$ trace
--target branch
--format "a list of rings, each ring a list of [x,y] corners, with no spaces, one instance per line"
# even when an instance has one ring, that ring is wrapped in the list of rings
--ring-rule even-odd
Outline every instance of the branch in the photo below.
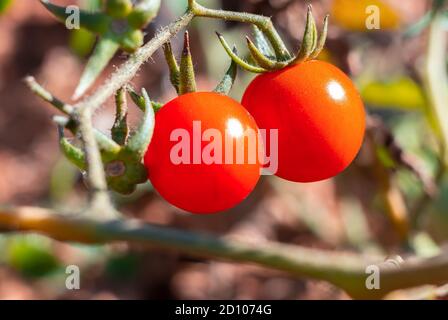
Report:
[[[183,28],[184,28],[190,23],[194,16],[194,15],[191,11],[187,11],[185,14],[165,28],[158,32],[154,38],[142,47],[134,54],[113,73],[109,79],[105,81],[103,85],[98,88],[95,93],[83,100],[75,106],[81,109],[91,109],[93,111],[98,108],[110,97],[115,94],[115,92],[132,80],[139,70],[142,65],[152,56],[154,52],[167,42]]]
[[[130,81],[131,81],[142,65],[151,57],[153,53],[183,28],[187,26],[194,16],[189,10],[187,13],[174,22],[157,34],[154,38],[141,48],[116,71],[94,94],[75,106],[75,108],[80,124],[80,131],[86,154],[88,173],[87,178],[91,193],[91,202],[92,212],[98,212],[104,217],[108,217],[108,212],[115,212],[109,198],[107,191],[107,184],[101,157],[95,137],[92,122],[92,114],[98,108],[111,96]]]
[[[277,31],[276,30],[270,18],[261,15],[221,10],[216,10],[207,8],[200,5],[194,0],[188,0],[190,11],[194,13],[195,16],[219,19],[253,24],[259,28],[268,38],[276,54],[276,57],[281,61],[285,61],[291,59],[291,56]]]
[[[228,238],[219,238],[187,232],[155,225],[144,224],[131,220],[117,220],[104,223],[92,220],[80,219],[62,215],[50,210],[30,207],[19,207],[15,208],[0,208],[0,230],[12,232],[33,232],[42,234],[57,240],[90,244],[99,244],[122,241],[175,250],[196,256],[218,258],[238,262],[248,262],[283,271],[298,277],[308,277],[327,281],[345,290],[354,298],[379,298],[394,290],[427,284],[440,284],[448,281],[448,254],[443,254],[437,257],[423,260],[414,258],[403,263],[400,267],[376,258],[346,253],[338,253],[270,242],[259,244],[253,244]],[[367,275],[365,271],[367,266],[377,262],[380,269],[381,290],[367,290],[365,286]]]

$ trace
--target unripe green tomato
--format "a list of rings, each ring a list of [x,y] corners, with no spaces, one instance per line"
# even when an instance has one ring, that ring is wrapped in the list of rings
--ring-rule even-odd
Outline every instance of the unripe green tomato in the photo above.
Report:
[[[132,28],[137,29],[142,29],[151,21],[157,16],[161,4],[161,0],[147,0],[142,2],[138,5],[137,5],[127,18],[129,24]]]
[[[72,30],[69,41],[69,45],[72,51],[80,57],[84,57],[88,55],[92,50],[94,46],[96,38],[94,34],[86,30],[87,29],[76,29]]]
[[[144,36],[142,31],[138,30],[130,30],[124,34],[120,42],[121,48],[125,51],[131,53],[135,52],[137,49],[143,45],[143,40]]]
[[[107,0],[106,3],[106,13],[111,17],[119,19],[127,17],[131,12],[133,7],[132,5],[132,1],[130,0]]]

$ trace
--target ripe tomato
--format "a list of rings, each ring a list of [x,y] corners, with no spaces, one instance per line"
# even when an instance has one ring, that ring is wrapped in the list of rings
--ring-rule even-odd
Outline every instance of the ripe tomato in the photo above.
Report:
[[[365,129],[365,112],[362,101],[353,83],[344,73],[334,66],[325,62],[317,61],[309,61],[274,72],[264,74],[257,76],[247,89],[244,95],[242,103],[254,117],[260,129],[278,129],[278,170],[276,175],[285,179],[297,182],[313,182],[333,177],[342,171],[353,161],[359,150],[363,140]],[[267,142],[268,146],[273,142]]]
[[[249,146],[249,135],[244,135],[253,131],[255,137],[256,151],[258,147],[258,128],[253,118],[239,103],[224,95],[207,92],[197,92],[179,96],[165,105],[156,115],[156,123],[153,137],[145,157],[145,164],[149,173],[149,178],[156,190],[169,202],[179,208],[195,213],[214,213],[232,208],[245,199],[255,187],[260,177],[261,165],[257,154],[252,155],[253,150]],[[226,142],[230,145],[226,151]],[[238,152],[242,152],[238,161]]]

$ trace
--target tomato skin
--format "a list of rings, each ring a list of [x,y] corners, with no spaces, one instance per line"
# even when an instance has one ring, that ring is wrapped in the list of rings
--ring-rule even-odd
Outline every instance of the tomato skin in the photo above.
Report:
[[[340,173],[353,161],[361,146],[365,131],[365,112],[363,103],[357,90],[351,80],[340,70],[334,66],[325,62],[312,60],[274,72],[263,74],[256,77],[246,90],[242,102],[255,119],[260,129],[278,129],[278,170],[275,175],[288,180],[298,182],[312,182],[327,179]]]
[[[220,212],[234,207],[246,198],[255,187],[260,177],[261,166],[260,161],[251,162],[247,156],[248,150],[244,149],[245,159],[242,163],[236,163],[226,164],[223,157],[223,163],[206,164],[202,161],[198,164],[188,163],[174,164],[169,155],[172,149],[180,140],[170,141],[170,136],[173,130],[181,128],[187,130],[191,138],[190,146],[193,144],[193,121],[201,121],[201,134],[208,129],[217,129],[222,135],[222,152],[224,158],[225,150],[225,139],[232,139],[236,152],[237,141],[245,136],[235,136],[225,135],[226,129],[229,129],[229,120],[242,124],[239,128],[244,130],[251,129],[258,135],[258,128],[254,119],[239,103],[224,95],[207,92],[197,92],[183,95],[167,103],[156,115],[156,123],[153,137],[145,157],[144,161],[149,173],[149,179],[155,188],[163,198],[178,208],[194,213],[205,214]],[[201,141],[201,151],[210,142]],[[191,147],[191,157],[193,161],[193,147]]]

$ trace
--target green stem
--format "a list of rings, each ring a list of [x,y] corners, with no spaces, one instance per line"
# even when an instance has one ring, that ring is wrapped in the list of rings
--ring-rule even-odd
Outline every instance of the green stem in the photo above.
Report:
[[[189,0],[189,7],[195,16],[220,19],[245,23],[250,23],[256,25],[266,36],[269,40],[275,52],[277,59],[281,61],[285,61],[291,59],[291,56],[289,52],[269,17],[253,14],[211,9],[203,7],[193,0]]]
[[[54,96],[48,91],[35,81],[35,77],[29,76],[24,79],[25,84],[29,87],[30,90],[45,101],[49,103],[65,114],[70,117],[70,119],[66,128],[70,130],[73,134],[77,134],[79,124],[79,120],[76,115],[74,107],[62,101]],[[116,153],[120,150],[120,146],[104,134],[96,129],[94,129],[94,134],[97,140],[99,147],[103,150],[110,153]]]
[[[79,103],[78,102],[77,107],[86,107],[95,110],[99,107],[120,88],[130,82],[143,64],[153,55],[153,53],[174,36],[182,29],[186,27],[190,23],[194,16],[193,12],[189,11],[156,34],[154,38],[140,48],[124,63],[114,72],[108,80],[95,91],[92,95],[87,97]]]
[[[36,82],[35,78],[31,76],[28,76],[23,79],[25,83],[32,92],[45,101],[49,103],[65,114],[68,115],[72,114],[74,109],[72,106],[67,104],[55,97],[48,91],[46,90]]]
[[[86,156],[87,172],[86,180],[88,184],[90,192],[90,203],[88,212],[90,212],[102,219],[109,219],[116,216],[116,212],[111,202],[107,191],[108,189],[101,155],[92,124],[92,110],[88,108],[80,108],[75,111],[79,120],[79,128],[81,139],[83,143],[85,156]]]
[[[73,96],[74,101],[75,100],[82,96],[93,84],[100,74],[106,67],[113,57],[119,48],[119,44],[113,39],[110,37],[106,36],[101,38],[98,43],[84,70],[78,85]]]

